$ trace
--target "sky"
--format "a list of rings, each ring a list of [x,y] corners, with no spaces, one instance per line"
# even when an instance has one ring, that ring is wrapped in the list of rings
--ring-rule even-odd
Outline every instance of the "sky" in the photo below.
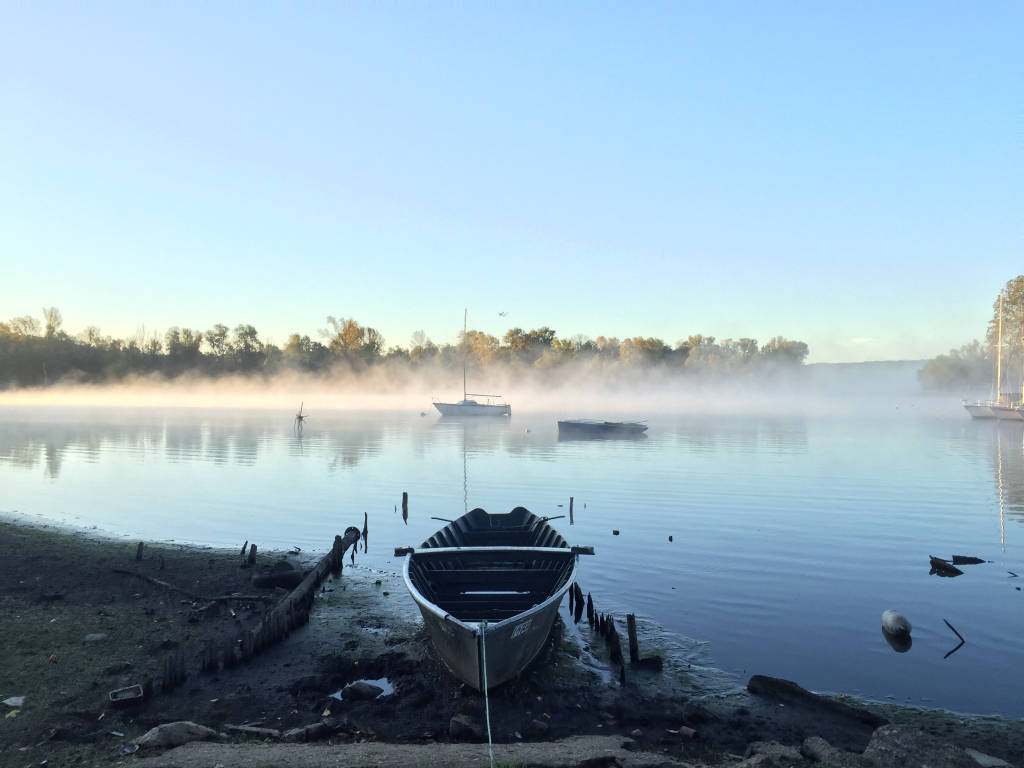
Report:
[[[316,338],[330,314],[377,328],[389,345],[408,347],[417,329],[439,344],[456,341],[467,308],[470,327],[501,337],[509,329],[548,326],[562,336],[655,336],[671,344],[697,333],[725,338],[782,336],[809,344],[809,362],[923,359],[982,337],[1000,287],[1024,270],[1024,4],[1017,2],[316,2],[0,3],[0,320],[58,306],[72,335],[91,325],[117,338],[181,327],[250,324],[279,346],[295,331]]]

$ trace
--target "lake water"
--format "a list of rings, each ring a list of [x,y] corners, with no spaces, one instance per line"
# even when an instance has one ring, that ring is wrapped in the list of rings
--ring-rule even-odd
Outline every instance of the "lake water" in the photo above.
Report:
[[[324,550],[343,528],[369,520],[369,553],[358,555],[361,565],[398,572],[393,547],[418,544],[443,524],[431,517],[453,518],[475,505],[499,513],[521,504],[539,515],[568,515],[569,496],[574,496],[574,517],[552,521],[572,544],[593,544],[597,556],[581,558],[580,584],[604,611],[636,614],[649,633],[699,666],[722,671],[708,677],[719,687],[740,686],[755,672],[791,679],[810,689],[969,713],[1024,716],[1024,699],[1015,683],[1024,664],[1024,427],[973,421],[953,401],[905,402],[871,408],[815,409],[813,413],[675,415],[651,418],[646,439],[559,441],[555,414],[514,412],[511,421],[467,423],[441,421],[435,414],[314,412],[301,437],[294,432],[291,412],[23,407],[0,407],[0,512],[126,536],[239,548],[245,539],[265,548]],[[880,614],[892,607],[914,623],[912,649],[896,654],[881,634]],[[985,558],[956,579],[930,575],[928,556]],[[401,492],[411,494],[408,523],[401,516]],[[946,619],[967,639],[958,651],[944,658],[958,642]]]

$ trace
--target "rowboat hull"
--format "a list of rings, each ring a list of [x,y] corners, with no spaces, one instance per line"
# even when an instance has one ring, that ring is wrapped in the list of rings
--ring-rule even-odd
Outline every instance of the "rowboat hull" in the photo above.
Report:
[[[417,591],[410,580],[408,559],[404,571],[405,581],[422,615],[427,634],[444,664],[455,677],[479,691],[492,689],[516,677],[535,659],[542,649],[550,633],[562,599],[575,579],[576,565],[572,569],[570,579],[549,599],[533,608],[497,623],[468,622],[460,620],[441,610]]]
[[[590,548],[573,548],[543,519],[520,507],[505,515],[491,515],[478,508],[449,523],[417,548],[397,549],[396,555],[405,554],[403,578],[423,618],[427,634],[445,665],[458,679],[480,691],[491,689],[519,675],[536,657],[549,637],[562,598],[576,579],[578,554]]]
[[[559,436],[630,436],[634,437],[643,435],[647,429],[647,425],[639,422],[616,422],[589,420],[563,420],[558,422]]]

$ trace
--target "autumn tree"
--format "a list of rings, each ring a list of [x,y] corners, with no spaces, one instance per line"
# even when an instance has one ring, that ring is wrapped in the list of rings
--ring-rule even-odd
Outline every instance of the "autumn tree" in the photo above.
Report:
[[[809,352],[807,344],[803,342],[789,340],[777,335],[761,348],[761,357],[765,360],[780,363],[798,365],[802,364]]]

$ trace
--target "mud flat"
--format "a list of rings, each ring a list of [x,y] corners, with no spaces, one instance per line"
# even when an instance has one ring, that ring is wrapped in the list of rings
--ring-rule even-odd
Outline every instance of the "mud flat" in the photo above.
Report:
[[[79,765],[194,766],[487,765],[484,697],[456,682],[437,660],[398,575],[361,568],[358,559],[318,587],[308,619],[281,641],[241,661],[226,652],[290,592],[284,587],[256,587],[253,576],[307,571],[318,561],[305,553],[259,552],[248,567],[240,552],[146,542],[139,556],[138,542],[87,537],[61,529],[28,525],[14,518],[0,521],[0,702],[0,741],[0,766]],[[541,657],[521,677],[490,693],[490,723],[497,761],[516,765],[828,765],[841,766],[1009,764],[1024,768],[1024,722],[974,717],[821,697],[767,677],[752,681],[751,688],[724,696],[706,696],[684,661],[666,655],[662,672],[628,665],[624,685],[604,643],[584,621],[575,627],[558,622]],[[176,721],[190,721],[213,730],[213,739],[176,746],[135,748],[149,730]],[[109,693],[118,689],[142,690],[142,698],[115,703]]]

